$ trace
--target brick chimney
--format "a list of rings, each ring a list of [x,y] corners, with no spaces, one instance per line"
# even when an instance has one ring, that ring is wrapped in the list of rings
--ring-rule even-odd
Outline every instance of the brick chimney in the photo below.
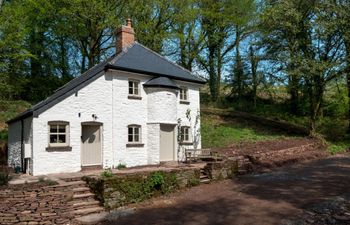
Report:
[[[135,33],[133,28],[132,27],[132,23],[130,18],[129,17],[126,21],[127,25],[126,26],[122,25],[116,32],[116,52],[117,54],[129,47],[134,43],[135,39]]]

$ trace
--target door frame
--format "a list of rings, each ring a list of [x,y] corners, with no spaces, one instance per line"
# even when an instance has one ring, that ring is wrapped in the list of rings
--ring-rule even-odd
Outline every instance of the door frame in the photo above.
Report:
[[[81,128],[80,135],[81,133],[80,140],[80,164],[82,168],[95,167],[103,167],[103,124],[102,122],[92,121],[87,121],[85,122],[81,122]],[[83,149],[82,134],[83,130],[83,126],[98,126],[99,128],[100,138],[101,160],[101,164],[91,165],[85,165],[85,167],[82,163]]]
[[[177,161],[176,146],[177,148],[177,141],[176,137],[177,133],[177,124],[169,123],[160,123],[159,128],[159,162],[172,162],[170,161],[161,161],[160,157],[161,151],[161,139],[162,125],[171,126],[173,126],[174,127],[173,132],[173,160],[171,161]]]

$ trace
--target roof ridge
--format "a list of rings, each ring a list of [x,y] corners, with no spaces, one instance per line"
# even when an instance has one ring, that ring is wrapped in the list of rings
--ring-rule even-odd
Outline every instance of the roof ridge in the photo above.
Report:
[[[156,55],[162,59],[181,69],[187,72],[192,76],[200,79],[203,79],[204,82],[205,80],[201,77],[197,76],[192,73],[192,72],[185,68],[170,60],[158,53],[145,46],[140,43],[136,41],[134,43],[140,46],[141,47],[142,47],[148,51]]]

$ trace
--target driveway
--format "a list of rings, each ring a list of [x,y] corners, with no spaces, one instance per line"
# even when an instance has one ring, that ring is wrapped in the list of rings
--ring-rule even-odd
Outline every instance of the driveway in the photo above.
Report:
[[[235,224],[239,225],[248,224],[280,224],[284,221],[295,217],[301,214],[302,210],[312,204],[323,201],[329,198],[350,193],[350,155],[340,155],[334,157],[300,164],[279,169],[269,173],[243,176],[233,179],[205,185],[205,184],[189,189],[172,194],[168,196],[154,199],[135,205],[136,210],[134,214],[105,223],[103,225],[120,224],[134,225],[139,224],[183,225],[181,224],[192,225]]]

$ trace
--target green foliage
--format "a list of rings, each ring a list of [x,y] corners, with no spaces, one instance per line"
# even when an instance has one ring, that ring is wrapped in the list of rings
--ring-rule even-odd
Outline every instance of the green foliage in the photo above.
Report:
[[[0,133],[0,143],[3,142],[7,142],[8,136],[8,134],[7,130],[1,130]]]
[[[0,100],[0,123],[2,123],[3,123],[9,120],[15,116],[19,113],[23,112],[31,106],[28,102],[20,100],[18,101],[14,101]],[[0,124],[0,128],[1,128],[1,124]]]
[[[215,147],[225,147],[231,144],[240,142],[245,141],[255,142],[255,141],[276,139],[284,137],[284,135],[280,133],[273,132],[267,127],[263,128],[254,126],[250,123],[246,123],[242,120],[241,122],[230,120],[225,121],[224,119],[214,115],[210,115],[202,114],[201,121],[202,147],[206,148]]]
[[[189,186],[198,186],[200,183],[200,179],[196,178],[193,178],[189,180]]]
[[[107,178],[114,176],[113,175],[112,170],[110,169],[105,169],[101,174],[102,177]]]
[[[347,143],[343,142],[334,142],[336,143],[331,143],[328,147],[328,149],[327,149],[332,155],[340,153],[345,153],[350,147],[350,142]]]
[[[138,202],[142,201],[151,197],[163,194],[167,194],[177,189],[178,189],[178,185],[175,172],[168,173],[161,171],[157,171],[151,173],[147,175],[138,174],[125,176],[115,176],[111,178],[105,178],[104,182],[106,182],[108,187],[110,185],[114,191],[120,191],[122,198],[121,196],[122,203],[117,204],[124,204]]]
[[[127,168],[126,164],[120,163],[117,165],[117,169],[119,170]]]

